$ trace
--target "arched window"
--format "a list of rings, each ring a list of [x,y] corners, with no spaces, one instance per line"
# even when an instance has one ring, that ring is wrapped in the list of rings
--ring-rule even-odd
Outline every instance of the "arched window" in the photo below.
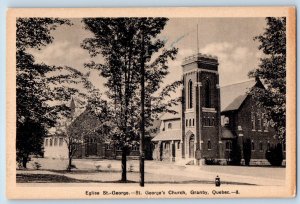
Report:
[[[172,129],[172,123],[168,123],[168,129]]]
[[[52,139],[50,139],[50,146],[52,146]]]
[[[231,142],[228,141],[225,143],[225,147],[226,151],[230,151],[232,148]]]
[[[191,123],[191,119],[189,119],[189,126],[193,125]]]
[[[195,126],[195,120],[193,118],[193,122],[192,125]]]
[[[193,108],[193,84],[191,80],[188,82],[188,107],[189,109]]]
[[[186,127],[188,127],[188,119],[186,119]]]
[[[204,103],[204,107],[208,107],[207,108],[211,107],[211,97],[210,88],[210,84],[209,80],[206,80],[204,84],[204,101],[205,99]]]
[[[211,141],[210,140],[207,142],[207,146],[208,150],[211,150]]]
[[[251,143],[251,148],[253,152],[255,149],[255,145],[253,141]]]

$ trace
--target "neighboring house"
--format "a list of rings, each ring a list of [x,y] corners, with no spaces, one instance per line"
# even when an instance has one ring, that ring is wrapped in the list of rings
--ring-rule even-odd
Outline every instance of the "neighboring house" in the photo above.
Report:
[[[68,126],[68,133],[72,135],[72,137],[77,139],[78,141],[77,149],[75,153],[75,158],[97,158],[120,159],[122,154],[122,150],[116,145],[114,141],[109,138],[109,131],[111,131],[111,125],[109,121],[104,122],[106,123],[101,122],[94,112],[87,108],[81,113],[76,112],[76,106],[72,98],[70,106],[71,108],[71,118],[75,118],[71,121],[73,122],[68,121],[54,128],[51,128],[49,136],[45,137],[44,142],[44,157],[51,158],[68,158],[68,153],[67,138],[65,132]],[[145,137],[145,159],[152,159],[153,147],[151,141],[152,137],[148,133]],[[132,159],[139,159],[139,144],[137,141],[136,144],[132,145],[129,151],[128,157]],[[157,121],[153,121],[153,126],[148,128],[147,131],[155,129],[158,124]]]
[[[61,127],[54,127],[49,130],[49,134],[44,140],[44,157],[47,158],[68,158],[68,150],[67,145],[65,141],[65,136]]]
[[[252,161],[259,164],[267,162],[265,158],[265,152],[273,145],[280,142],[274,138],[275,133],[264,116],[264,109],[257,107],[248,93],[252,87],[257,86],[264,87],[260,81],[250,80],[246,82],[231,85],[220,88],[219,84],[218,61],[217,57],[200,54],[185,58],[182,65],[183,69],[183,77],[182,100],[181,106],[178,110],[178,114],[174,115],[167,114],[160,117],[162,125],[159,133],[151,140],[155,143],[154,158],[158,160],[178,161],[182,160],[191,163],[199,162],[204,163],[205,159],[215,160],[219,160],[224,163],[230,160],[229,156],[232,149],[232,143],[236,139],[242,150],[246,139],[251,139],[252,157]],[[168,128],[169,123],[174,128]],[[242,157],[244,152],[241,152]]]
[[[155,144],[153,154],[153,159],[158,160],[170,160],[175,161],[175,158],[181,156],[181,137],[182,133],[181,130],[180,111],[180,107],[176,107],[175,110],[179,113],[175,114],[169,113],[165,113],[158,119],[161,121],[160,124],[159,132],[157,134],[152,140]]]

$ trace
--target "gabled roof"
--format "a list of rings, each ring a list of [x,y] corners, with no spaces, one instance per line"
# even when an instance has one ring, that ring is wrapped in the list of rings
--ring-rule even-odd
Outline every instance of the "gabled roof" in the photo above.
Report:
[[[181,129],[175,129],[173,130],[162,131],[160,132],[151,140],[154,141],[164,141],[177,140],[181,140],[181,136],[182,132]]]
[[[235,100],[231,102],[222,112],[224,112],[238,110],[244,101],[247,97],[249,95],[245,94],[243,95],[241,95],[234,99]]]
[[[255,79],[252,79],[247,81],[229,85],[221,87],[220,91],[221,109],[222,113],[224,111],[233,110],[237,110],[246,98],[247,96],[247,94],[256,83]]]
[[[74,136],[79,136],[77,137],[84,136],[93,136],[98,135],[97,131],[100,129],[103,129],[104,126],[110,126],[109,122],[104,122],[106,123],[101,122],[100,120],[94,112],[88,109],[87,109],[77,117],[68,127],[71,132],[71,134],[74,134]]]

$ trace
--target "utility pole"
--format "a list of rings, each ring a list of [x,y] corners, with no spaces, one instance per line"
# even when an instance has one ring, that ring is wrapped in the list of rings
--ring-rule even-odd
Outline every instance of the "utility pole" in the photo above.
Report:
[[[141,76],[140,84],[141,88],[141,111],[140,116],[141,120],[140,127],[140,186],[143,187],[144,187],[144,163],[145,157],[144,152],[144,148],[145,128],[145,54],[144,35],[143,31],[142,29],[141,40],[141,68],[140,72]],[[143,28],[144,27],[140,28],[143,29]]]

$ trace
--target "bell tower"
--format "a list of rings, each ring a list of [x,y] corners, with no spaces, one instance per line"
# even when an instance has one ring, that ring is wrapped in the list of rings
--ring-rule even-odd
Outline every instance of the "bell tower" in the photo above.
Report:
[[[220,107],[220,86],[219,88],[218,58],[214,56],[199,53],[186,58],[185,58],[182,64],[183,71],[182,108],[182,158],[191,159],[195,159],[196,162],[203,162],[203,158],[219,158],[219,144],[221,136]]]

